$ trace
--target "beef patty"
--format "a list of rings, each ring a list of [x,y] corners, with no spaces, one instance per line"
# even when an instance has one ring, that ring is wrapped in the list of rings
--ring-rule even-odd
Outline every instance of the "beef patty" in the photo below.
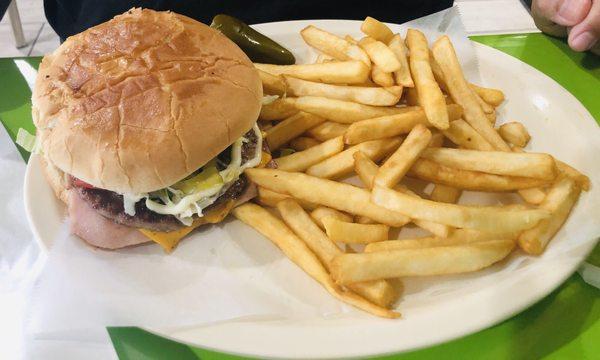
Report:
[[[123,196],[112,191],[95,188],[90,188],[76,187],[82,199],[90,205],[103,216],[123,225],[138,228],[143,228],[155,231],[167,232],[176,230],[185,226],[175,216],[159,214],[147,208],[144,201],[140,201],[135,204],[135,216],[130,216],[124,212]],[[203,210],[208,211],[217,206],[230,199],[234,200],[240,196],[245,190],[248,185],[248,181],[243,174],[214,202]]]
[[[155,231],[167,232],[176,230],[185,226],[174,216],[159,214],[147,208],[144,200],[140,201],[135,204],[135,215],[131,216],[125,213],[122,195],[116,193],[111,191],[97,188],[89,188],[78,186],[72,182],[72,186],[77,189],[83,200],[91,206],[103,216],[123,225],[138,228],[143,228]],[[213,208],[229,200],[234,200],[240,197],[248,188],[249,182],[243,173],[214,203],[203,210],[208,212]],[[242,144],[242,151],[241,155],[243,164],[254,156],[258,139],[253,130],[251,130],[244,135],[247,141]],[[218,156],[223,162],[228,164],[230,156],[230,147]],[[268,151],[265,141],[263,143],[263,150]],[[226,166],[220,166],[221,170]]]

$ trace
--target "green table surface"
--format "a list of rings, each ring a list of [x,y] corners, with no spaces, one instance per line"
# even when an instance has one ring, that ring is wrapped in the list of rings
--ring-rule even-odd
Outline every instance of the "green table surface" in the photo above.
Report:
[[[422,350],[383,357],[382,359],[455,359],[470,358],[501,359],[600,359],[600,291],[584,282],[576,273],[561,286],[541,301],[508,320],[469,336]],[[495,48],[524,61],[552,78],[577,97],[596,119],[600,123],[600,58],[593,55],[576,53],[569,50],[564,41],[551,38],[541,34],[478,36],[470,39]],[[14,140],[19,127],[34,131],[30,113],[30,91],[25,75],[38,66],[40,58],[0,59],[0,120]],[[164,339],[137,328],[125,327],[121,328],[107,328],[118,356],[122,359],[240,359],[240,357],[188,346]],[[587,261],[600,267],[600,246],[597,246]],[[19,148],[24,160],[28,160],[28,154]]]

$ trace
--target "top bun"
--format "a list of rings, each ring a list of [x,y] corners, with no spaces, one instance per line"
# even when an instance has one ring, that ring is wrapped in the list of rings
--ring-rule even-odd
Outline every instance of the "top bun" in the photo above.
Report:
[[[190,18],[175,13],[136,8],[69,38],[54,52],[44,57],[40,66],[32,98],[32,113],[45,156],[59,169],[97,187],[120,193],[144,193],[167,187],[191,174],[213,158],[249,130],[256,121],[261,106],[262,86],[256,69],[242,50],[219,32]]]

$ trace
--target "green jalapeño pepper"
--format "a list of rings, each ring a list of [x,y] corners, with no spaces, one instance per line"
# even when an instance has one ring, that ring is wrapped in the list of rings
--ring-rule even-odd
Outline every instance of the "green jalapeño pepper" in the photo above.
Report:
[[[253,29],[238,19],[224,14],[219,14],[214,17],[212,21],[211,27],[218,30],[235,43],[244,51],[253,62],[287,65],[295,63],[295,58],[291,52],[273,40]]]

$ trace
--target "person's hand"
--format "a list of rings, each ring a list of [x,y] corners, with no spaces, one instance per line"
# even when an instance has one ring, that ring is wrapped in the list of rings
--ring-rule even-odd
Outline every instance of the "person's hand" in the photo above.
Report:
[[[600,0],[533,0],[531,9],[533,17],[537,27],[544,32],[554,36],[564,37],[568,36],[568,43],[571,48],[576,51],[584,51],[592,49],[596,54],[600,54],[600,47],[598,41],[600,37]]]

